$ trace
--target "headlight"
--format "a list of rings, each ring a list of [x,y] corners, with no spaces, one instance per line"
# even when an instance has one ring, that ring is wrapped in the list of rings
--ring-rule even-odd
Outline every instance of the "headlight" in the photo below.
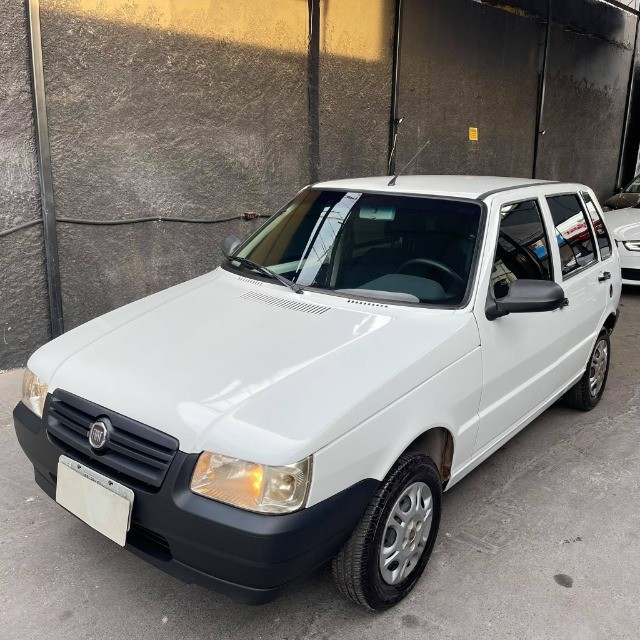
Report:
[[[48,385],[37,376],[37,375],[27,368],[24,375],[22,393],[22,402],[32,411],[40,417],[42,417],[44,405],[48,390]]]
[[[640,251],[640,240],[638,241],[623,242],[623,244],[627,250],[632,251]]]
[[[282,466],[271,466],[254,463],[214,453],[203,452],[198,460],[191,481],[191,491],[212,499],[252,511],[275,514],[292,512],[303,507],[307,497],[311,473],[311,458],[294,464]]]

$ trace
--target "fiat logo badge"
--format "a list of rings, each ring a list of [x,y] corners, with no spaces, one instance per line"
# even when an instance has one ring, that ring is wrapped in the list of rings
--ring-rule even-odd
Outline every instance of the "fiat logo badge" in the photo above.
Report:
[[[96,450],[102,449],[107,444],[108,436],[108,428],[104,421],[99,420],[92,423],[89,430],[88,435],[89,442],[92,448]]]

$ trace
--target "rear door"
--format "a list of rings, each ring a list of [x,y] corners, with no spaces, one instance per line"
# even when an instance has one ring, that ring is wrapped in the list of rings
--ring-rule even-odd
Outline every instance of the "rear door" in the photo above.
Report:
[[[585,204],[576,191],[546,196],[544,202],[553,225],[557,255],[559,281],[569,302],[563,313],[565,321],[559,328],[562,338],[562,347],[558,354],[562,362],[562,377],[568,380],[581,376],[600,328],[609,296],[611,269],[611,260],[602,261],[590,217],[585,209]]]

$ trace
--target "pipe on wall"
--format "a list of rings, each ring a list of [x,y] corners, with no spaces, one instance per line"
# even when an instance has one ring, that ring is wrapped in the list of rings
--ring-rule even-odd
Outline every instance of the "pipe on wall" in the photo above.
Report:
[[[541,139],[545,134],[545,130],[542,128],[543,122],[546,88],[547,66],[549,47],[551,26],[552,22],[553,0],[547,0],[547,12],[544,39],[544,44],[538,82],[538,87],[534,143],[533,156],[532,178],[537,179],[539,150]]]
[[[309,125],[309,182],[313,183],[319,181],[320,165],[320,144],[319,140],[320,130],[319,99],[319,72],[320,50],[320,0],[308,0],[309,24],[309,31],[307,65],[308,101]]]
[[[389,136],[388,167],[388,175],[395,175],[396,159],[396,149],[399,126],[402,120],[398,113],[399,95],[399,74],[401,54],[401,40],[402,22],[403,0],[396,0],[394,28],[392,71],[391,108]]]
[[[27,5],[29,32],[30,66],[33,94],[35,132],[42,217],[50,317],[51,334],[54,338],[64,333],[64,328],[56,219],[54,202],[51,157],[49,139],[42,55],[39,0],[29,0]]]

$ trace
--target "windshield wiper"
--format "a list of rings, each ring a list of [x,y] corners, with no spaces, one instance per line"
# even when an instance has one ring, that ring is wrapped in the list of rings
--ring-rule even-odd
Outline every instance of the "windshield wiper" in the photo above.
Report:
[[[242,265],[259,272],[266,276],[274,278],[282,284],[290,288],[296,293],[301,294],[303,293],[303,288],[299,285],[284,277],[278,274],[269,268],[242,257],[236,256],[228,257],[228,262],[238,262]]]

